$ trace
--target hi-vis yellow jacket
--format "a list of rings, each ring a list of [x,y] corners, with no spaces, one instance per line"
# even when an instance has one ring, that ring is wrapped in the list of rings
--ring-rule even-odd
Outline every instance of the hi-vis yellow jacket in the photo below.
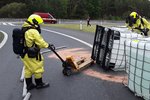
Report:
[[[36,58],[29,58],[27,54],[26,53],[23,59],[22,57],[23,64],[24,62],[25,70],[25,78],[29,78],[33,75],[31,74],[35,74],[35,78],[41,78],[41,73],[45,72],[44,71],[44,67],[43,69],[44,63],[43,64],[44,60],[44,59],[42,55],[40,56],[41,58],[41,60],[37,60]],[[40,48],[48,48],[49,44],[44,40],[39,32],[35,29],[30,29],[26,31],[25,34],[25,40],[27,47],[32,47],[34,43]],[[26,21],[23,25],[23,27],[30,27],[30,26]]]
[[[138,18],[135,24],[134,24],[130,27],[127,22],[126,24],[128,28],[133,30],[133,31],[141,34],[140,28],[142,30],[147,28],[148,29],[149,29],[148,33],[150,36],[150,23],[144,18],[140,18],[142,17]]]
[[[31,47],[34,43],[40,48],[47,48],[49,44],[46,42],[44,40],[39,32],[35,29],[29,29],[27,32],[26,30],[25,37],[27,47]],[[32,25],[29,25],[29,24],[25,22],[23,25],[23,27],[29,27]]]

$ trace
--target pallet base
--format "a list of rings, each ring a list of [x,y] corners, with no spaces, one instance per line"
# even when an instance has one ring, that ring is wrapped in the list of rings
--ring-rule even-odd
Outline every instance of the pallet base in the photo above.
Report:
[[[77,69],[71,69],[73,70],[73,74],[74,73],[78,72],[88,67],[90,67],[90,65],[94,64],[94,60],[89,58],[90,59],[85,59],[85,61],[80,64]]]
[[[66,58],[66,62],[70,64],[71,66],[71,70],[65,70],[64,68],[63,73],[64,75],[69,76],[74,73],[78,72],[88,67],[95,62],[94,61],[94,60],[90,58],[81,57],[77,59],[73,59],[75,58],[72,56],[70,56]]]

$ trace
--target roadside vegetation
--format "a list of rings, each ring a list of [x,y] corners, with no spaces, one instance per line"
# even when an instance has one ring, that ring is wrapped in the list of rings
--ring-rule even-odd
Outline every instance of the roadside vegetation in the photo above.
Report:
[[[89,15],[91,18],[92,19],[101,19],[106,20],[104,19],[115,20],[121,20],[126,18],[132,11],[136,11],[137,12],[141,15],[147,17],[145,18],[150,18],[150,12],[149,14],[150,8],[150,1],[148,0],[104,0],[0,0],[0,18],[27,18],[28,16],[34,12],[48,12],[52,14],[55,18],[60,19],[86,19]]]
[[[81,29],[79,24],[43,24],[43,26],[55,27],[60,28],[64,28],[68,29],[77,30],[85,32],[88,32],[95,33],[96,25],[94,25],[88,26],[84,24],[82,25],[82,29]]]
[[[4,37],[4,36],[0,31],[0,43],[1,43]]]

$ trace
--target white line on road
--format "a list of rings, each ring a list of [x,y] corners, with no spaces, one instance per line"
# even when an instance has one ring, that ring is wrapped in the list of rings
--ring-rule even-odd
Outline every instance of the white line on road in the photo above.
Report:
[[[11,23],[7,23],[12,26],[17,26]]]
[[[92,48],[93,46],[90,44],[84,41],[72,36],[64,34],[60,32],[50,30],[46,29],[41,28],[43,29],[42,30],[50,32],[64,36],[72,39],[82,43]]]
[[[8,38],[7,32],[6,34],[5,32],[0,30],[0,32],[4,34],[4,39],[3,40],[0,44],[0,49],[4,46]]]
[[[6,23],[2,23],[4,25],[8,25]]]
[[[47,29],[43,29],[42,27],[42,30],[50,32],[64,36],[72,39],[82,43],[92,48],[93,46],[90,44],[84,41],[72,36],[64,34],[60,32],[49,30]],[[8,37],[7,33],[6,33],[2,31],[0,31],[1,32],[4,34],[4,40],[3,40],[1,44],[0,42],[0,49],[3,47],[6,42],[8,38]]]
[[[8,25],[13,26],[18,26],[12,23],[14,22],[0,22],[0,25],[6,25],[4,26]]]

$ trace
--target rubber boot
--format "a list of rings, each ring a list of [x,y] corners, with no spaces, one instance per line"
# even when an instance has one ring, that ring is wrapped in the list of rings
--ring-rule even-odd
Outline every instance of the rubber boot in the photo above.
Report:
[[[36,87],[38,89],[49,87],[49,83],[43,83],[42,78],[38,79],[35,79]]]
[[[32,78],[25,78],[26,82],[27,88],[28,91],[34,89],[35,87],[35,86],[32,82]]]

